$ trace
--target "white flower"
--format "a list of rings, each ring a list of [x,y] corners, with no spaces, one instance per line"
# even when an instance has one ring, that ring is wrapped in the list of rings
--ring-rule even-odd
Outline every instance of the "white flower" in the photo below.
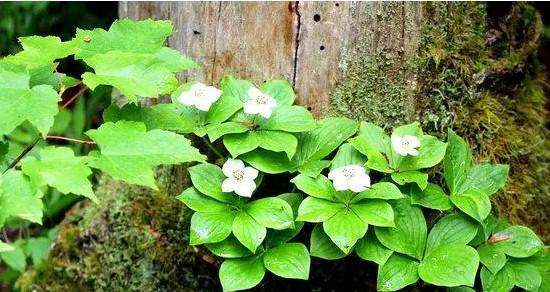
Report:
[[[225,163],[222,168],[223,173],[227,178],[223,181],[222,186],[222,192],[235,192],[237,195],[250,198],[252,194],[256,187],[254,180],[258,175],[258,171],[251,167],[245,167],[243,161],[236,159],[228,159]]]
[[[361,192],[367,189],[371,184],[370,177],[366,172],[365,168],[360,165],[348,165],[331,170],[328,175],[328,178],[333,181],[334,188],[338,191],[351,190],[354,192]]]
[[[244,112],[248,114],[260,114],[263,118],[268,118],[271,116],[273,109],[277,103],[275,99],[270,96],[265,94],[255,87],[251,87],[248,91],[247,96],[248,94],[248,98],[244,105]]]
[[[391,135],[391,141],[392,147],[396,153],[402,156],[406,156],[409,155],[413,156],[417,156],[419,153],[417,149],[420,145],[420,141],[417,137],[410,135],[406,135],[402,137],[397,135]]]
[[[212,104],[218,100],[222,93],[222,91],[212,86],[208,86],[204,84],[200,83],[195,83],[188,90],[181,93],[177,99],[181,103],[187,106],[193,106],[202,111],[208,111]]]

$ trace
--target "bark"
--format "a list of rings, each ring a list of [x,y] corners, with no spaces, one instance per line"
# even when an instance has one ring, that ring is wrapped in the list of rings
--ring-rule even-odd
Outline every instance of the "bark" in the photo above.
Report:
[[[465,136],[473,147],[476,160],[512,164],[511,178],[505,191],[493,197],[497,212],[516,223],[527,224],[546,240],[550,239],[550,184],[547,179],[550,169],[550,148],[540,66],[537,60],[538,42],[541,30],[540,16],[526,3],[489,5],[481,3],[267,2],[121,2],[119,16],[137,19],[172,19],[177,30],[167,44],[197,61],[202,68],[178,76],[182,81],[190,79],[216,85],[226,73],[259,83],[270,79],[281,78],[290,80],[298,94],[297,102],[309,108],[315,116],[340,115],[373,122],[388,128],[404,122],[419,120],[427,132],[444,137],[449,126]],[[159,182],[163,191],[154,194],[148,189],[129,188],[107,179],[101,179],[99,190],[114,207],[91,206],[86,210],[76,209],[60,230],[73,230],[72,238],[62,234],[46,268],[30,272],[27,282],[21,281],[21,287],[29,287],[31,282],[48,291],[64,286],[90,290],[155,290],[155,286],[167,290],[213,290],[217,269],[203,262],[186,247],[189,213],[171,197],[179,193],[187,183],[185,167],[159,168]],[[268,278],[258,290],[283,291],[298,287],[302,290],[374,290],[376,269],[367,263],[351,258],[337,264],[313,260],[311,280],[306,283]],[[93,238],[90,248],[62,245],[87,237]],[[120,274],[139,276],[124,280],[110,275]],[[154,226],[161,216],[166,218],[160,228]],[[149,210],[143,214],[132,212],[135,208]],[[120,234],[113,234],[113,230],[126,230]],[[97,232],[98,223],[105,232]]]

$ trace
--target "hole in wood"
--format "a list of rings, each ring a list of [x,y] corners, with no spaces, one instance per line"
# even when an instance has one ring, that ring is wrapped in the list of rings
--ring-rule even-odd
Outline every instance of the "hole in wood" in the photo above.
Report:
[[[313,18],[315,22],[319,22],[321,18],[319,14],[315,14]]]
[[[320,47],[320,50],[324,50],[325,48],[324,44],[323,46],[322,44]]]
[[[339,3],[335,3],[335,6],[338,7],[339,7]]]
[[[194,30],[193,29],[193,34],[196,35],[200,35],[201,33],[201,32]]]
[[[308,111],[311,111],[312,109],[311,105],[310,107],[309,105],[307,108]]]

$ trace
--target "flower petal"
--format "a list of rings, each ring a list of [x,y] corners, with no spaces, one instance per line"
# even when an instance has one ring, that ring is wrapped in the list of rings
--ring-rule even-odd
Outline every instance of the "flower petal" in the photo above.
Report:
[[[212,104],[212,103],[210,100],[206,99],[204,97],[200,99],[196,99],[194,103],[196,108],[202,111],[208,111]]]
[[[237,195],[250,198],[252,194],[256,187],[255,182],[252,180],[245,180],[241,181],[236,185],[235,192]]]
[[[349,180],[345,179],[339,179],[333,180],[333,185],[335,189],[335,190],[340,191],[348,190],[350,188],[349,181]]]
[[[418,156],[419,152],[417,149],[411,148],[412,149],[408,149],[407,153],[412,156]]]
[[[409,147],[414,148],[416,148],[420,146],[420,142],[418,138],[416,136],[408,135],[403,138],[403,139],[407,144],[408,142]]]
[[[259,89],[253,86],[249,88],[247,92],[248,98],[248,100],[255,100],[257,96],[262,95],[264,95]]]
[[[195,99],[194,93],[189,90],[180,94],[177,99],[178,101],[179,102],[187,106],[191,106],[194,105]]]
[[[244,179],[247,180],[254,180],[258,175],[258,170],[254,169],[256,168],[249,167],[245,167],[243,170],[244,174]]]
[[[246,114],[254,114],[252,115],[258,114],[260,110],[260,106],[253,100],[249,100],[245,102],[243,106],[243,109]]]
[[[399,136],[395,135],[392,135],[391,138],[391,142],[393,150],[398,154],[402,156],[406,156],[408,154],[407,149],[403,147],[403,138]]]
[[[212,103],[216,102],[220,97],[222,93],[222,91],[217,88],[213,86],[209,86],[205,88],[204,93],[204,98],[211,102]]]
[[[343,176],[343,171],[345,167],[341,167],[334,169],[329,172],[328,177],[329,179],[334,181],[335,180],[345,179],[344,174]]]
[[[232,179],[234,178],[226,178],[223,182],[221,188],[222,186],[222,192],[232,192],[234,191],[236,186],[236,182]]]
[[[263,106],[258,106],[259,108],[259,113],[262,117],[267,118],[269,118],[272,114],[272,109],[269,107],[265,105],[261,105]]]
[[[271,108],[275,107],[277,103],[276,99],[268,95],[264,95],[269,98],[268,99],[266,105],[270,107]]]
[[[235,170],[241,170],[245,168],[243,161],[238,159],[228,159],[224,164],[222,168],[222,171],[226,177],[232,177]]]

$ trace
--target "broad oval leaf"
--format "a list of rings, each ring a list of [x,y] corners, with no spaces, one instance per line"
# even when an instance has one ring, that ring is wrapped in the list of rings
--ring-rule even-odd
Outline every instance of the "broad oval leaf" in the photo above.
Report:
[[[286,80],[269,80],[260,86],[261,91],[277,100],[277,104],[286,105],[288,106],[293,104],[295,98],[295,94],[291,84]]]
[[[310,131],[316,128],[316,123],[311,113],[301,106],[293,106],[277,105],[274,109],[273,114],[267,119],[261,120],[259,123],[259,128],[263,130],[275,130],[289,132],[299,132]]]
[[[353,203],[358,202],[364,199],[383,199],[387,200],[394,199],[400,199],[404,197],[399,188],[390,182],[380,182],[372,185],[366,190],[356,195],[351,201]]]
[[[294,227],[294,218],[292,208],[285,200],[274,197],[269,198],[265,198],[253,201],[247,204],[244,209],[254,220],[264,227],[280,230]]]
[[[466,286],[473,287],[479,263],[479,257],[475,249],[467,245],[453,244],[448,245],[441,245],[430,252],[423,260],[418,267],[418,271],[421,279],[428,283],[440,286],[450,287],[461,286]]]
[[[506,268],[511,270],[510,271],[513,276],[514,282],[516,286],[526,290],[527,291],[538,291],[542,281],[541,273],[539,271],[536,266],[526,263],[519,261],[511,261],[506,264]]]
[[[212,164],[207,163],[203,163],[189,168],[189,172],[193,185],[199,192],[212,198],[218,201],[228,203],[234,203],[238,199],[236,194],[226,193],[222,192],[221,186],[223,182],[226,178],[222,171],[220,167]]]
[[[237,240],[235,236],[230,235],[222,241],[215,243],[210,243],[204,244],[211,252],[217,256],[225,258],[239,258],[248,256],[252,255],[252,252],[244,246]]]
[[[472,159],[471,152],[465,141],[449,128],[448,135],[448,144],[444,161],[443,162],[444,175],[446,183],[450,190],[451,194],[455,194],[466,178],[467,171],[470,169]]]
[[[345,209],[341,210],[329,219],[323,223],[323,229],[333,242],[345,253],[349,253],[353,248],[357,240],[363,237],[367,230],[368,225],[366,224],[351,210]]]
[[[491,210],[491,203],[489,197],[484,193],[476,189],[471,189],[466,192],[462,194],[454,194],[450,196],[451,202],[459,209],[465,213],[479,222],[482,223],[484,219],[488,216]]]
[[[195,212],[191,218],[190,241],[190,245],[196,245],[206,243],[213,243],[220,242],[227,238],[231,234],[233,222],[236,215],[232,212]]]
[[[310,252],[311,256],[312,256],[328,260],[334,260],[343,258],[348,254],[339,249],[323,230],[322,224],[316,224],[311,234],[310,245]]]
[[[458,193],[462,193],[474,188],[479,190],[488,195],[492,195],[504,186],[508,177],[509,167],[508,165],[498,164],[482,164],[475,166],[469,170],[463,183],[458,190]]]
[[[338,201],[335,195],[336,191],[332,183],[328,178],[323,175],[320,175],[315,178],[310,177],[304,174],[300,174],[294,178],[290,181],[295,184],[298,189],[311,196],[322,199],[333,201]]]
[[[278,276],[286,278],[307,280],[309,278],[310,262],[310,257],[307,249],[302,243],[285,243],[276,247],[266,251],[263,258],[265,267],[270,271]]]
[[[262,226],[257,222],[249,215],[244,211],[240,211],[235,215],[235,219],[233,220],[232,229],[233,233],[238,240],[247,248],[252,252],[255,253],[258,248],[265,238],[267,232],[266,228]]]
[[[259,284],[262,280],[265,274],[265,268],[260,256],[250,256],[250,257],[235,259],[228,259],[223,262],[220,268],[219,275],[222,286],[224,291],[233,291],[249,289]]]
[[[528,257],[533,255],[543,248],[543,244],[533,231],[526,227],[522,226],[511,226],[498,233],[504,237],[504,240],[498,241],[493,245],[506,254],[513,257],[522,258]]]
[[[494,292],[507,292],[512,290],[514,286],[514,277],[512,271],[505,267],[501,269],[498,273],[494,274],[485,267],[481,268],[480,276],[483,288],[483,291]]]
[[[377,291],[396,291],[415,283],[419,280],[418,269],[419,263],[415,260],[403,255],[397,253],[393,253],[384,264],[379,266],[377,281]]]
[[[374,234],[374,232],[369,230],[364,237],[359,240],[358,241],[355,247],[355,251],[359,257],[365,260],[374,262],[381,266],[384,264],[393,253],[393,251],[387,248],[380,243]]]
[[[339,167],[351,165],[358,165],[362,166],[366,163],[366,158],[359,152],[349,143],[344,143],[339,147],[337,152],[332,161],[331,166],[331,170]]]
[[[480,262],[488,269],[494,274],[498,273],[504,266],[507,262],[506,255],[496,247],[494,245],[486,244],[481,244],[477,249],[478,254],[480,258]]]
[[[464,215],[460,214],[451,214],[442,218],[434,225],[429,234],[426,245],[425,255],[428,256],[431,251],[442,245],[457,244],[466,245],[475,237],[478,231],[478,224]]]
[[[341,210],[342,210],[346,207],[341,203],[337,203],[330,201],[313,197],[308,197],[303,200],[299,207],[298,212],[298,217],[295,219],[299,221],[314,222],[323,222],[328,220]]]
[[[374,200],[364,200],[360,202],[354,203],[351,206],[351,208],[356,215],[366,224],[376,226],[391,227],[395,227],[394,220],[394,213],[392,208],[390,204],[382,200],[372,199]]]
[[[226,204],[213,199],[198,192],[194,187],[190,187],[175,198],[182,202],[189,208],[197,212],[227,212],[231,210],[229,205]]]
[[[425,189],[428,184],[428,175],[427,173],[423,173],[419,171],[414,170],[410,170],[412,171],[396,172],[392,173],[391,176],[392,180],[396,182],[396,183],[400,185],[404,185],[408,183],[415,183],[421,190]]]
[[[445,154],[447,144],[438,140],[436,137],[428,135],[424,135],[420,137],[420,147],[418,148],[419,154],[416,156],[409,156],[403,157],[398,167],[398,171],[402,172],[407,171],[416,170],[424,168],[432,167],[436,165],[441,162]]]
[[[421,190],[415,186],[411,186],[410,190],[411,196],[411,200],[412,204],[422,206],[426,208],[434,209],[442,211],[449,210],[452,206],[449,196],[443,191],[441,187],[435,184],[429,183],[424,190]]]

